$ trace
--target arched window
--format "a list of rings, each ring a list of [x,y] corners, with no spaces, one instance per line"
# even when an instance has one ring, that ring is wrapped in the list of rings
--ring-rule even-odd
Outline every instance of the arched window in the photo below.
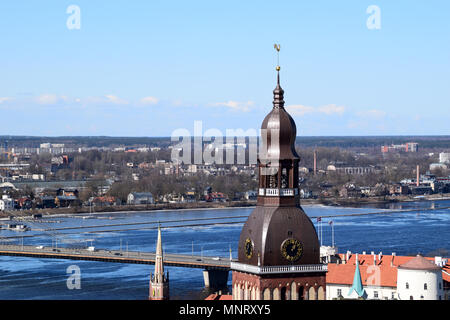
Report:
[[[269,188],[277,188],[277,175],[270,175],[269,178]]]
[[[290,300],[298,300],[298,298],[297,285],[295,281],[293,281],[291,285],[291,295]]]
[[[286,297],[286,287],[282,287],[280,293],[280,300],[287,300]]]
[[[424,283],[424,290],[427,290],[427,283]]]
[[[280,300],[280,290],[278,288],[274,288],[276,289],[273,289],[273,300]]]
[[[265,288],[267,289],[264,289],[263,294],[263,299],[266,300],[271,300],[271,293],[269,288]]]
[[[309,300],[317,300],[316,296],[316,292],[314,288],[315,287],[310,287],[308,297],[309,295]]]
[[[325,291],[323,287],[321,285],[318,289],[317,295],[317,299],[320,300],[325,300]]]
[[[298,300],[304,300],[304,290],[303,286],[300,286],[298,290]]]
[[[409,284],[410,283],[406,282],[406,289],[409,289]]]
[[[282,168],[281,179],[281,188],[288,188],[288,179],[287,170],[286,168]]]

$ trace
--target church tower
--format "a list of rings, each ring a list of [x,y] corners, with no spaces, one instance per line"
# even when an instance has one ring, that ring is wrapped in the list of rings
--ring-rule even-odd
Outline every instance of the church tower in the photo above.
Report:
[[[155,271],[153,276],[151,272],[150,274],[149,299],[150,300],[169,300],[169,273],[165,274],[164,275],[163,255],[161,235],[161,230],[158,226],[158,234],[156,250],[155,259]]]
[[[238,246],[238,262],[231,262],[233,300],[308,300],[325,299],[325,275],[328,267],[320,263],[320,247],[318,237],[313,223],[300,206],[298,165],[300,158],[295,149],[296,129],[295,122],[284,108],[284,91],[280,85],[280,67],[277,66],[277,83],[274,92],[273,108],[263,121],[261,129],[262,137],[262,147],[258,156],[259,186],[257,204],[242,229]],[[280,46],[275,46],[278,52]]]

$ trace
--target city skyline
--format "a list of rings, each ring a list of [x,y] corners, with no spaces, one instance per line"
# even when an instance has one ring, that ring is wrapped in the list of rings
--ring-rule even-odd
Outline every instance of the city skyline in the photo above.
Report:
[[[277,59],[272,43],[280,43],[281,84],[286,91],[286,108],[298,125],[297,136],[448,135],[449,99],[450,45],[447,41],[450,29],[446,13],[450,11],[450,5],[441,0],[435,6],[404,1],[352,1],[342,4],[329,1],[324,4],[288,2],[275,6],[267,3],[211,3],[207,2],[183,3],[111,2],[66,1],[58,2],[47,1],[38,3],[0,3],[0,31],[3,62],[0,78],[0,113],[3,120],[0,135],[61,136],[170,136],[174,130],[181,128],[194,132],[194,121],[202,121],[204,130],[216,128],[225,133],[226,129],[259,130],[260,120],[272,107],[271,91],[275,88]],[[371,6],[378,8],[380,12],[378,28],[370,28]],[[76,15],[72,5],[79,9],[79,25],[70,25]]]

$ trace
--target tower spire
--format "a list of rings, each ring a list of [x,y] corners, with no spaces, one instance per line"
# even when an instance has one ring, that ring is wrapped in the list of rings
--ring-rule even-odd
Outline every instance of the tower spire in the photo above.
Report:
[[[280,69],[279,63],[279,59],[280,45],[278,44],[274,44],[274,47],[277,52],[277,64],[276,68],[277,74],[277,85],[274,91],[273,90],[274,96],[274,100],[273,102],[274,108],[283,108],[284,104],[284,99],[283,101],[284,95],[284,90],[281,88],[280,83],[280,76],[279,72],[281,68]]]
[[[355,270],[353,283],[348,294],[349,295],[354,291],[357,293],[358,297],[363,297],[365,293],[362,282],[360,273],[359,266],[358,254],[356,254],[355,261],[356,265]]]
[[[161,233],[161,229],[159,224],[158,226],[158,233],[156,250],[155,261],[155,276],[161,277],[164,275],[163,256],[162,244]]]
[[[168,275],[168,271],[166,275],[164,273],[164,268],[163,255],[162,244],[161,229],[159,224],[158,226],[158,232],[156,249],[155,258],[155,270],[154,275],[150,275],[150,293],[149,298],[152,300],[159,300],[168,299],[169,294]]]

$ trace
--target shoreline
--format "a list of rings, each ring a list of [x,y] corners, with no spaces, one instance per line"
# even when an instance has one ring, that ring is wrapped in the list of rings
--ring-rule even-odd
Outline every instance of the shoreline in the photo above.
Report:
[[[0,220],[9,219],[10,216],[19,217],[31,217],[35,214],[42,214],[42,216],[50,216],[87,215],[97,215],[122,213],[127,213],[160,211],[175,211],[198,210],[228,209],[241,208],[251,208],[256,206],[256,200],[252,201],[237,201],[218,203],[206,202],[184,203],[173,203],[145,205],[130,205],[94,207],[94,211],[90,212],[89,207],[73,208],[59,208],[37,209],[0,212]],[[309,199],[301,199],[300,204],[305,205],[345,206],[350,207],[365,205],[377,205],[393,203],[402,203],[422,201],[429,201],[450,200],[450,194],[446,194],[439,197],[426,197],[420,198],[406,197],[386,198],[382,197],[356,198],[341,199],[337,198]]]

